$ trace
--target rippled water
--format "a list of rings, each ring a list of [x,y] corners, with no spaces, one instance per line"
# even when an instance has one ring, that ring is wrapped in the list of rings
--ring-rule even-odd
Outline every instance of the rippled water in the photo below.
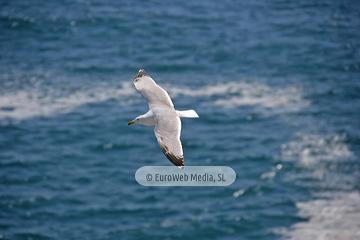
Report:
[[[327,239],[360,239],[360,203],[359,182],[360,170],[360,81],[360,5],[355,1],[254,1],[78,1],[0,1],[0,238],[9,239]],[[139,68],[144,68],[171,96],[178,110],[196,109],[200,119],[183,119],[182,139],[186,166],[230,166],[237,172],[237,180],[229,187],[142,187],[135,181],[134,174],[142,166],[171,165],[158,147],[152,127],[125,124],[148,110],[146,102],[131,83]]]

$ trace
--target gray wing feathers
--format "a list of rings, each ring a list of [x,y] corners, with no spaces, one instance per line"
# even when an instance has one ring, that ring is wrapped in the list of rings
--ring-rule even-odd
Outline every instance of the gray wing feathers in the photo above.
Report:
[[[168,117],[162,117],[158,118],[156,127],[155,128],[155,134],[159,143],[160,147],[165,155],[174,165],[179,166],[184,166],[184,160],[182,147],[180,139],[181,123],[180,118],[176,116],[171,116],[169,119],[169,115],[165,115]]]
[[[156,84],[149,76],[146,76],[142,78],[143,83],[138,87],[136,86],[137,90],[146,98],[151,109],[151,105],[158,105],[160,104],[172,107],[174,107],[174,106],[171,99],[166,91]],[[144,78],[148,78],[149,79],[144,79]]]

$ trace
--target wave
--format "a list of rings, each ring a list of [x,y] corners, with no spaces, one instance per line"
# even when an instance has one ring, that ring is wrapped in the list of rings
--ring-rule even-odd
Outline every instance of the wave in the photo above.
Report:
[[[304,180],[306,185],[310,176],[314,181],[311,185],[317,190],[310,194],[317,199],[305,202],[297,202],[298,216],[307,221],[297,223],[288,228],[274,229],[275,233],[283,235],[287,239],[300,240],[326,239],[331,240],[356,239],[360,238],[359,224],[360,220],[360,192],[354,191],[357,181],[356,174],[352,175],[347,172],[337,171],[338,167],[347,162],[355,159],[355,156],[346,143],[346,135],[331,134],[324,136],[312,134],[313,135],[298,135],[295,140],[281,146],[282,152],[281,157],[283,161],[292,161],[303,170],[301,171],[295,170],[290,172],[288,177],[294,180],[300,184]]]
[[[310,101],[303,98],[302,88],[295,86],[284,88],[280,88],[280,89],[263,84],[257,83],[248,83],[240,81],[235,81],[233,82],[211,85],[206,86],[202,88],[194,90],[187,88],[169,87],[168,91],[171,96],[175,97],[179,95],[194,97],[218,97],[210,100],[212,104],[228,108],[232,108],[242,106],[253,106],[259,110],[270,109],[273,113],[288,112],[297,112],[301,109],[309,105]]]
[[[332,199],[319,199],[306,202],[299,202],[295,204],[299,210],[298,216],[309,219],[305,222],[302,222],[292,225],[290,229],[280,229],[274,232],[282,234],[288,239],[297,240],[320,240],[324,239],[329,240],[360,239],[359,223],[360,221],[360,192],[339,192],[335,194],[332,192],[324,194],[324,197],[328,196]]]
[[[136,92],[131,82],[121,83],[121,87],[109,88],[102,87],[85,90],[80,90],[66,96],[61,91],[51,87],[46,89],[46,93],[38,88],[35,88],[27,90],[21,90],[11,94],[6,94],[0,97],[0,113],[1,111],[0,119],[10,118],[18,120],[22,120],[34,117],[44,116],[47,117],[56,113],[59,114],[69,113],[75,108],[85,104],[105,101],[111,99],[118,99],[122,97],[133,95]]]
[[[84,104],[99,102],[111,99],[119,99],[124,100],[128,105],[132,102],[127,99],[138,94],[131,81],[122,82],[119,86],[96,87],[92,89],[79,90],[70,94],[66,93],[51,86],[44,87],[37,84],[32,88],[17,91],[0,96],[0,119],[10,118],[20,120],[42,116],[48,117],[54,114],[62,114],[71,112],[73,109]],[[297,87],[291,87],[280,89],[263,84],[257,83],[248,83],[241,81],[236,81],[227,83],[208,85],[198,89],[192,89],[165,84],[164,88],[174,100],[181,95],[196,98],[207,97],[197,102],[219,106],[223,106],[227,108],[233,108],[246,105],[253,106],[262,113],[296,112],[302,108],[309,105],[309,101],[303,99],[301,88]]]
[[[317,169],[319,164],[324,163],[330,163],[335,161],[339,161],[343,160],[348,159],[354,156],[347,145],[345,143],[345,135],[330,134],[326,136],[312,135],[301,135],[297,136],[297,139],[281,146],[282,152],[282,159],[286,161],[298,161],[299,165],[306,168],[311,169]]]

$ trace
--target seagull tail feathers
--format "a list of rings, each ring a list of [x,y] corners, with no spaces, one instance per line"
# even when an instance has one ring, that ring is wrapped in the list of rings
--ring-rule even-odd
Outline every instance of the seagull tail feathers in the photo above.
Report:
[[[177,111],[178,116],[181,118],[199,118],[198,114],[193,110],[187,110],[185,111]]]

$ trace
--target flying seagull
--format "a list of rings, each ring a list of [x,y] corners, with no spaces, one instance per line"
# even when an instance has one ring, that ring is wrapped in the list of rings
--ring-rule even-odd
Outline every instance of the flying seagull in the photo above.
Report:
[[[134,84],[136,89],[145,97],[148,102],[149,108],[148,112],[139,116],[132,121],[129,122],[128,125],[135,124],[140,124],[148,126],[152,126],[156,125],[154,131],[159,145],[166,157],[175,165],[184,170],[184,161],[182,145],[180,140],[181,124],[180,118],[198,118],[199,116],[194,110],[180,111],[175,110],[171,99],[166,91],[156,84],[156,82],[146,73],[144,69],[140,69],[134,79]]]

